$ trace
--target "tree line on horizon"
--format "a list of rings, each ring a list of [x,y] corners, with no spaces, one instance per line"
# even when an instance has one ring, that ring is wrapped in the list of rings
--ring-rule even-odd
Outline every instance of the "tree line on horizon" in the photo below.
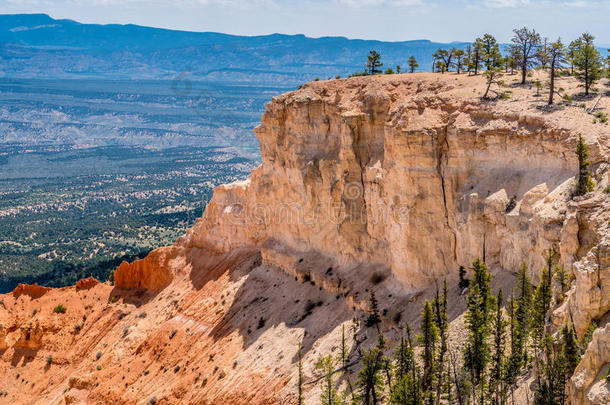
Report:
[[[521,77],[521,84],[525,84],[530,70],[539,68],[549,73],[548,91],[548,104],[552,105],[554,101],[556,76],[571,75],[581,82],[585,95],[589,95],[593,87],[605,74],[610,78],[610,48],[605,59],[595,47],[593,35],[585,33],[565,46],[560,37],[552,43],[533,29],[524,28],[514,29],[511,43],[502,50],[500,45],[494,36],[487,34],[477,38],[463,49],[457,48],[446,49],[440,48],[433,53],[432,72],[444,73],[455,69],[456,74],[465,73],[476,75],[482,73],[486,80],[486,88],[483,98],[488,98],[493,85],[499,83],[504,72],[513,74],[519,70]],[[349,76],[357,76],[402,73],[401,65],[397,65],[395,69],[389,67],[384,72],[381,55],[373,49],[367,57],[364,71],[355,73]],[[408,60],[409,72],[413,74],[419,65],[415,57],[410,56]],[[538,92],[543,84],[536,82]],[[563,98],[570,98],[566,94]]]

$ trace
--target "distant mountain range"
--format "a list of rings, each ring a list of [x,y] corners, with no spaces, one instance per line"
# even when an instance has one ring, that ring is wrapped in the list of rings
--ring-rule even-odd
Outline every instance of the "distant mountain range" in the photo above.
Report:
[[[435,43],[428,40],[393,42],[348,39],[343,37],[310,38],[303,35],[290,35],[240,36],[209,32],[192,32],[162,29],[133,25],[109,25],[83,24],[70,20],[58,20],[44,14],[21,14],[17,15],[0,15],[0,77],[60,78],[169,79],[185,71],[196,79],[217,81],[266,82],[289,84],[303,82],[319,77],[323,79],[362,71],[368,52],[374,49],[381,53],[384,67],[402,65],[405,70],[409,56],[416,56],[422,71],[429,71],[432,63],[432,53],[439,48],[464,47],[466,43]]]

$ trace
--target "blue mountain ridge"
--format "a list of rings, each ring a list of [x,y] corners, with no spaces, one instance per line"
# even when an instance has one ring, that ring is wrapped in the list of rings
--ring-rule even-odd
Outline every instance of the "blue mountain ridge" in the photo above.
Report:
[[[72,78],[85,77],[129,79],[168,79],[184,71],[196,79],[225,81],[298,83],[318,77],[322,78],[342,76],[362,70],[369,51],[374,49],[381,53],[385,67],[401,64],[405,68],[409,56],[416,56],[422,72],[431,70],[432,54],[437,48],[465,47],[466,42],[438,43],[427,40],[389,42],[331,37],[312,38],[301,35],[274,34],[259,36],[242,36],[210,32],[193,32],[155,28],[129,24],[125,25],[111,24],[107,25],[85,24],[70,20],[53,18],[45,14],[20,14],[16,15],[0,15],[0,77]]]

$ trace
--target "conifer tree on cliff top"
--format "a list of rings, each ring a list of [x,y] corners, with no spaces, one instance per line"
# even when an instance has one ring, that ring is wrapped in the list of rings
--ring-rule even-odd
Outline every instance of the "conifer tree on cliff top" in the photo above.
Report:
[[[516,50],[515,55],[520,65],[522,77],[521,80],[521,84],[525,84],[528,69],[532,67],[541,39],[540,35],[534,30],[530,30],[525,27],[513,30],[514,34],[512,41]]]
[[[410,73],[414,73],[415,69],[419,67],[419,65],[415,57],[413,56],[411,56],[408,60],[408,65],[410,69]]]
[[[372,49],[367,57],[367,62],[365,67],[367,74],[371,75],[380,74],[383,63],[381,63],[381,57],[379,53]]]
[[[592,86],[602,77],[601,64],[601,57],[594,45],[594,37],[588,33],[584,33],[575,43],[575,51],[574,64],[576,68],[575,75],[578,80],[582,82],[585,89],[585,95],[588,95]]]
[[[547,51],[548,59],[550,70],[549,74],[550,78],[549,85],[549,98],[548,103],[549,105],[553,104],[553,98],[555,91],[555,81],[556,71],[562,67],[566,60],[566,51],[564,46],[559,37],[558,40],[550,44]]]

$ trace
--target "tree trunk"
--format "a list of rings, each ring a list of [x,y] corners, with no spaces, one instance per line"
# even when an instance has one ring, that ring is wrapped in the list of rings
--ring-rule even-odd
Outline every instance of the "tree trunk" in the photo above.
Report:
[[[585,67],[585,77],[584,75],[585,83],[585,95],[589,95],[589,73],[588,75],[589,71],[588,67],[589,66]]]
[[[489,90],[490,90],[491,85],[493,81],[491,77],[489,81],[488,79],[487,87],[485,92],[483,96],[483,99],[487,99]],[[485,254],[485,246],[483,249],[483,254]]]
[[[555,61],[553,60],[551,61],[550,72],[550,86],[549,99],[548,104],[551,105],[553,104],[554,89],[555,71]]]

